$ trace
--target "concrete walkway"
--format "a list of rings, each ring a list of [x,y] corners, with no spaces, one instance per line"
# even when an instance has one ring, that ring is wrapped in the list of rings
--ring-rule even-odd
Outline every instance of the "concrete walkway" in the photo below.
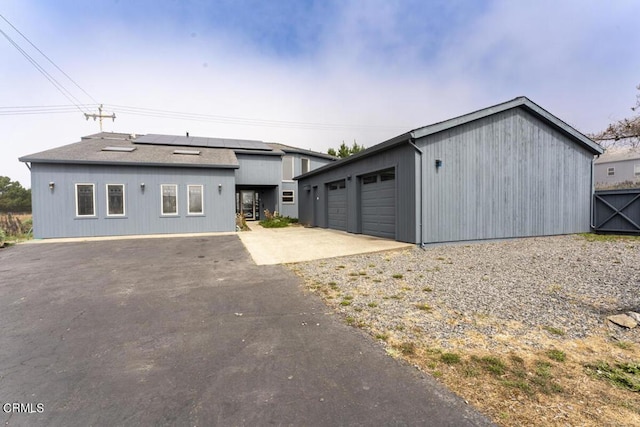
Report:
[[[252,231],[238,233],[241,240],[257,265],[268,265],[299,262],[335,257],[374,252],[412,247],[415,245],[365,235],[348,233],[330,229],[297,227],[275,228],[265,228],[256,223],[248,224]]]

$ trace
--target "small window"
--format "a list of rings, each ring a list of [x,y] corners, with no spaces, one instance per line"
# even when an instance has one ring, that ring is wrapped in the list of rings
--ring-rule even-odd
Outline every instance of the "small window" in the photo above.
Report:
[[[295,203],[294,202],[294,191],[292,190],[286,190],[282,191],[282,203],[291,204]]]
[[[380,174],[380,180],[384,182],[384,181],[388,181],[395,180],[395,171],[393,170],[387,170],[389,171],[385,171]]]
[[[195,214],[203,214],[203,185],[188,185],[188,214],[194,215]]]
[[[94,184],[76,184],[76,216],[95,216],[95,197]]]
[[[607,175],[610,176],[614,176],[615,174],[615,168],[613,167],[609,167],[607,170]]]
[[[377,181],[377,175],[370,175],[372,176],[367,176],[363,177],[362,181],[364,185],[369,184],[376,183]]]
[[[307,158],[302,158],[301,161],[301,173],[303,174],[309,172],[310,168],[310,160]]]
[[[635,164],[634,167],[634,175],[637,176],[635,177],[640,176],[640,164]]]
[[[332,191],[345,188],[346,187],[344,179],[340,181],[336,181],[328,184],[328,187],[330,191]]]
[[[125,210],[124,188],[124,184],[109,184],[106,186],[107,192],[107,216],[124,216]]]
[[[282,178],[284,181],[288,181],[293,180],[294,172],[294,166],[293,157],[291,156],[284,156],[282,159]]]
[[[161,185],[161,192],[162,202],[161,211],[162,215],[178,215],[177,196],[177,185],[173,184],[169,184],[167,185]]]

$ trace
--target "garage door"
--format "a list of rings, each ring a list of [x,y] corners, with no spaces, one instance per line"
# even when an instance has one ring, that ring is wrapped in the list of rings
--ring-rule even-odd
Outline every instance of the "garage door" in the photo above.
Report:
[[[334,182],[328,184],[328,228],[346,231],[347,217],[347,196],[345,180],[342,180]]]
[[[395,239],[396,235],[396,221],[395,214],[396,208],[395,171],[392,169],[361,177],[361,219],[362,233],[375,236]]]

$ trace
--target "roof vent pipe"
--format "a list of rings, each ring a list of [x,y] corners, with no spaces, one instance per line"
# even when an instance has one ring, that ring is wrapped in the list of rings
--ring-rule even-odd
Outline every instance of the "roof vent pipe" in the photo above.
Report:
[[[189,137],[189,133],[188,130],[186,133],[186,137]]]

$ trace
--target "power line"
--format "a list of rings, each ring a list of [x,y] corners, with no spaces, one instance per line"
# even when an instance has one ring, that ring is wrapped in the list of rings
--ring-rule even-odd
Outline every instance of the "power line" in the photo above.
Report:
[[[120,115],[133,115],[156,118],[193,121],[221,123],[235,125],[286,128],[292,129],[323,130],[368,129],[381,131],[392,130],[404,130],[410,126],[404,125],[382,125],[335,123],[304,122],[260,119],[241,117],[184,112],[110,104],[106,106],[115,111]],[[0,115],[52,114],[68,113],[75,112],[74,105],[42,105],[38,106],[14,106],[0,107]],[[83,104],[84,107],[95,108],[94,104]]]
[[[58,70],[70,81],[79,89],[92,100],[93,100],[95,104],[99,103],[85,90],[66,73],[52,60],[23,34],[20,30],[15,27],[7,18],[0,14],[0,18],[2,18],[8,24],[19,34],[35,49],[44,57]]]

